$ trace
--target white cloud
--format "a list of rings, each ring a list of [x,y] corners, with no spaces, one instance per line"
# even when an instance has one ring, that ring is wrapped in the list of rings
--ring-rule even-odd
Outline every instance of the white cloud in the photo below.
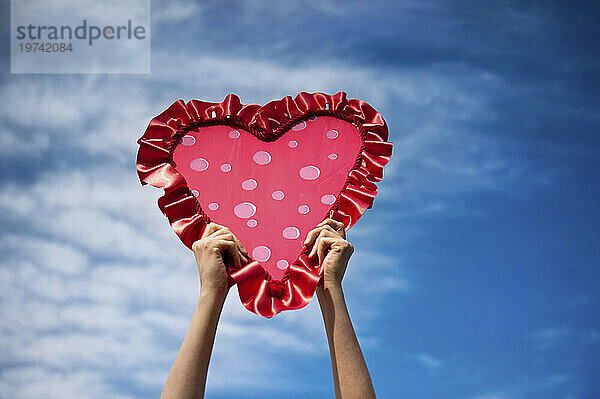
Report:
[[[176,84],[184,98],[197,98],[200,91],[203,100],[220,101],[230,92],[236,93],[244,103],[263,103],[289,95],[294,96],[301,91],[323,91],[333,94],[343,89],[347,91],[350,98],[360,97],[376,104],[381,104],[396,92],[397,86],[391,73],[377,72],[367,68],[330,63],[307,66],[289,66],[266,60],[237,57],[227,57],[207,55],[192,55],[185,53],[175,53],[156,50],[153,55],[155,60],[161,67],[157,73],[159,79]]]
[[[33,130],[36,137],[46,137],[48,141],[66,140],[74,149],[123,161],[108,167],[101,164],[70,170],[50,170],[39,172],[32,184],[6,183],[0,190],[0,209],[17,225],[27,226],[25,231],[5,236],[0,243],[12,254],[0,263],[2,316],[7,322],[0,335],[2,352],[10,354],[1,365],[8,371],[0,375],[0,383],[12,397],[25,397],[47,381],[51,394],[61,398],[79,397],[82,384],[88,386],[88,397],[118,397],[114,373],[127,376],[131,384],[159,391],[190,320],[198,291],[195,266],[188,250],[180,243],[155,204],[161,190],[140,186],[132,164],[137,140],[150,118],[175,99],[152,95],[141,80],[125,84],[113,78],[67,77],[24,86],[24,95],[19,94],[20,79],[12,80],[0,90],[22,107],[42,106],[39,120],[20,120],[1,108],[0,117]],[[300,384],[289,377],[289,366],[281,351],[326,361],[327,351],[319,310],[314,302],[302,311],[286,312],[266,322],[244,309],[233,291],[225,306],[211,368],[208,390],[218,392],[258,389],[274,378],[293,389]],[[364,69],[317,67],[304,69],[285,67],[261,61],[239,60],[235,63],[212,57],[180,58],[190,84],[184,91],[197,98],[197,92],[219,101],[228,89],[238,87],[243,101],[264,101],[305,89],[336,91],[337,87],[351,86],[353,93],[365,94],[379,102],[403,92],[407,102],[425,101],[411,94],[410,79],[397,83]],[[366,245],[374,230],[386,228],[373,225],[351,231],[364,243],[356,251],[344,282],[347,290],[358,298],[368,295],[371,303],[352,300],[351,308],[358,321],[380,317],[371,304],[390,293],[404,292],[409,288],[401,259],[376,253]],[[433,133],[418,144],[398,142],[397,156],[425,147],[427,138],[437,140]],[[175,70],[167,70],[164,79],[178,91],[183,86]],[[431,172],[422,178],[435,179],[444,167],[430,161]],[[376,344],[377,339],[364,327],[361,342]],[[456,165],[457,174],[470,175],[468,169]],[[17,364],[34,364],[35,374]],[[61,385],[66,376],[74,375],[73,383]],[[211,79],[198,80],[205,72]]]
[[[33,157],[41,155],[47,151],[50,145],[50,138],[45,135],[31,134],[31,132],[17,131],[11,131],[5,128],[0,133],[0,155],[5,156],[28,156]]]
[[[422,353],[414,355],[414,359],[424,366],[429,372],[433,372],[443,365],[443,361],[438,358],[430,354]]]
[[[403,204],[398,211],[399,216],[448,215],[460,210],[459,195],[477,192],[493,192],[521,195],[529,185],[549,184],[557,171],[535,170],[515,146],[485,132],[478,132],[465,127],[464,122],[483,118],[492,119],[497,116],[486,88],[506,85],[499,78],[490,74],[452,68],[434,67],[428,69],[395,71],[329,62],[291,67],[268,60],[168,51],[154,50],[153,58],[156,74],[136,77],[126,83],[113,77],[99,77],[95,75],[73,76],[31,81],[18,77],[7,82],[0,90],[6,101],[0,108],[0,118],[16,128],[7,131],[2,140],[24,153],[27,147],[49,152],[53,145],[67,146],[90,155],[105,157],[130,166],[137,150],[136,140],[141,136],[151,118],[179,98],[220,101],[230,92],[236,92],[244,103],[263,103],[302,91],[322,91],[333,93],[345,88],[350,97],[362,98],[378,108],[389,122],[390,138],[395,144],[393,159],[386,168],[378,202]],[[14,112],[14,108],[35,110],[37,118],[25,118]],[[25,131],[24,141],[19,139],[18,131]],[[160,84],[161,89],[152,87]]]
[[[395,187],[398,191],[406,196],[428,193],[437,196],[444,193],[452,195],[465,192],[486,191],[511,191],[527,174],[528,166],[523,159],[513,159],[508,148],[496,138],[485,134],[475,134],[450,127],[442,129],[440,125],[425,127],[396,141],[394,162],[397,169],[409,169],[411,173],[404,173],[405,183]]]
[[[125,378],[129,386],[160,390],[187,328],[198,293],[197,270],[190,252],[182,245],[155,204],[161,190],[140,186],[133,168],[138,139],[151,119],[178,98],[220,101],[230,92],[236,92],[244,103],[262,103],[301,91],[348,92],[350,98],[363,98],[381,111],[388,121],[395,152],[375,204],[396,204],[406,197],[406,216],[446,214],[453,208],[456,195],[477,191],[508,191],[531,174],[528,164],[515,156],[510,148],[495,138],[456,127],[455,121],[469,121],[479,115],[495,116],[486,96],[462,84],[465,79],[490,79],[486,74],[469,78],[443,68],[395,71],[325,61],[295,67],[261,59],[225,57],[172,50],[153,52],[153,75],[128,77],[92,75],[29,78],[15,75],[1,84],[0,120],[5,126],[0,138],[3,154],[35,157],[58,148],[74,157],[63,161],[61,168],[36,171],[33,183],[7,182],[0,189],[0,211],[15,226],[23,226],[19,232],[7,232],[0,240],[0,246],[8,255],[0,259],[0,351],[7,356],[0,359],[0,396],[19,398],[127,398],[115,381]],[[279,389],[300,387],[283,352],[299,358],[327,360],[327,349],[319,310],[315,301],[301,311],[286,312],[266,321],[242,308],[234,288],[225,304],[210,371],[208,392],[230,392],[260,388],[275,380]],[[345,278],[345,288],[356,297],[351,306],[358,322],[383,316],[372,305],[389,294],[406,293],[410,288],[403,259],[375,252],[374,237],[390,230],[383,222],[359,223],[348,235],[359,242]],[[160,14],[154,13],[155,22],[166,24],[204,12],[199,6],[180,14],[177,2],[171,2]],[[443,361],[429,354],[417,354],[416,360],[431,370],[441,367]],[[363,334],[360,342],[378,342],[375,335]],[[335,14],[334,3],[322,6]],[[85,164],[81,158],[93,159],[98,164]]]
[[[26,259],[34,264],[43,264],[51,271],[68,274],[78,274],[87,268],[88,258],[83,252],[72,247],[55,241],[51,241],[41,238],[36,238],[29,236],[20,236],[6,235],[0,239],[0,250],[10,258],[16,252],[22,252],[25,256],[17,261],[23,261]]]
[[[571,389],[578,384],[573,385],[576,380],[573,375],[566,373],[551,373],[549,374],[540,376],[536,378],[526,378],[518,384],[514,384],[514,382],[509,382],[505,387],[481,394],[473,397],[472,399],[507,399],[528,397],[542,394],[547,396],[549,392],[557,392],[558,389],[564,390],[566,388],[572,392],[566,394],[563,398],[569,398],[573,399],[579,397],[576,389]]]
[[[46,128],[64,128],[63,134],[77,133],[68,127],[80,127],[91,104],[84,101],[79,101],[67,95],[56,95],[66,79],[71,83],[64,87],[81,92],[80,79],[64,78],[55,83],[49,80],[30,80],[20,76],[6,82],[0,89],[1,96],[7,100],[0,103],[0,112],[4,120],[30,129],[35,128],[42,130]],[[43,130],[37,133],[43,135]],[[22,112],[15,112],[18,108]],[[30,118],[29,115],[36,115]]]
[[[503,395],[495,394],[485,394],[481,395],[478,395],[472,398],[475,399],[507,399],[508,397]]]
[[[580,348],[600,343],[600,332],[595,329],[577,329],[564,325],[540,329],[533,331],[528,334],[528,339],[532,341],[538,349],[544,351],[556,349],[561,347]]]
[[[358,247],[355,251],[350,260],[344,280],[345,285],[362,296],[385,295],[391,292],[406,292],[409,288],[409,283],[405,275],[403,266],[398,256],[379,253],[369,249],[361,248],[358,239],[355,243]],[[352,241],[352,236],[347,238]]]
[[[92,372],[75,370],[68,372],[52,370],[43,367],[31,366],[20,366],[3,371],[0,381],[0,393],[4,396],[16,399],[46,398],[51,399],[78,398],[101,399],[107,398],[124,399],[133,398],[130,396],[121,394],[100,378],[99,374]]]
[[[81,384],[89,386],[85,397],[117,397],[124,392],[113,382],[125,378],[131,389],[137,385],[145,389],[160,390],[191,318],[198,293],[197,271],[191,252],[180,243],[152,199],[160,195],[159,191],[140,186],[135,176],[111,167],[98,168],[89,171],[49,172],[31,184],[9,184],[0,188],[0,209],[16,223],[26,227],[18,233],[5,233],[0,240],[0,248],[8,255],[0,261],[0,314],[4,322],[0,330],[0,349],[5,356],[0,363],[5,372],[0,375],[0,387],[12,397],[36,397],[44,382],[49,385],[48,397],[81,398]],[[233,288],[225,305],[211,368],[210,392],[231,392],[241,389],[260,389],[271,377],[285,382],[292,390],[300,383],[289,376],[289,365],[281,352],[305,359],[327,359],[327,349],[318,307],[313,301],[305,310],[284,313],[271,320],[262,319],[243,308]],[[73,376],[72,383],[60,385],[68,376]],[[233,370],[237,376],[233,382],[230,377]]]
[[[153,5],[152,20],[154,24],[165,25],[179,23],[193,18],[196,23],[202,23],[202,13],[206,5],[196,3],[180,1],[175,1],[155,2]]]

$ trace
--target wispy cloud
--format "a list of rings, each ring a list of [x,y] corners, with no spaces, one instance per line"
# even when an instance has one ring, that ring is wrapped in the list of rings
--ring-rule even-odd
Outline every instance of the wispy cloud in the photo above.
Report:
[[[433,372],[440,368],[443,364],[442,360],[430,354],[422,353],[414,355],[414,359],[427,369],[428,372]]]
[[[562,347],[580,348],[590,345],[595,345],[600,344],[600,331],[593,329],[577,329],[562,325],[564,326],[551,327],[532,331],[529,335],[529,339],[534,342],[538,349],[546,351]]]
[[[7,82],[0,90],[20,108],[41,110],[37,119],[19,118],[7,107],[0,109],[0,118],[13,127],[6,141],[19,141],[16,131],[30,130],[31,145],[51,157],[67,145],[66,168],[35,170],[31,182],[11,180],[0,189],[0,206],[8,223],[21,229],[4,235],[0,243],[9,255],[0,264],[3,286],[0,295],[7,327],[0,329],[3,352],[7,353],[0,378],[5,393],[12,397],[26,397],[48,383],[48,397],[78,397],[85,385],[87,397],[126,397],[131,390],[159,391],[190,318],[197,291],[195,267],[187,249],[182,246],[155,205],[160,190],[140,187],[132,165],[137,140],[151,116],[178,97],[197,97],[197,92],[217,100],[234,88],[243,97],[260,102],[306,89],[334,91],[339,87],[349,87],[356,96],[365,95],[386,107],[397,98],[410,105],[423,108],[438,101],[437,87],[430,87],[423,97],[416,94],[427,76],[386,77],[366,68],[319,66],[308,68],[285,67],[263,61],[181,56],[177,63],[193,78],[200,75],[212,77],[186,86],[176,79],[166,94],[158,95],[146,85],[175,77],[176,71],[164,65],[164,75],[125,84],[113,78],[68,77],[28,84],[17,79]],[[285,314],[268,324],[243,309],[232,291],[224,312],[211,369],[209,389],[215,392],[261,389],[268,380],[275,377],[293,389],[299,382],[290,379],[281,350],[326,361],[326,348],[318,309],[312,303],[307,310]],[[441,212],[448,206],[447,199],[464,190],[492,190],[517,178],[494,178],[498,170],[513,173],[502,155],[479,171],[472,157],[487,158],[499,148],[491,138],[479,146],[470,132],[445,132],[435,128],[404,134],[393,128],[397,162],[382,185],[384,203],[407,193],[424,196],[432,190],[438,195],[426,212]],[[385,226],[373,225],[351,231],[361,242],[349,268],[346,283],[349,291],[381,302],[388,293],[404,293],[411,287],[401,259],[388,254],[375,252],[376,244],[369,229],[385,231]],[[367,303],[353,301],[353,312],[366,321],[385,317]],[[430,371],[440,367],[441,360],[421,353],[416,359]],[[363,330],[362,343],[378,342],[371,330]],[[460,135],[471,152],[452,144]],[[395,185],[403,179],[408,181],[398,193]],[[129,390],[119,388],[125,374]],[[73,376],[70,384],[62,384],[66,375]],[[82,156],[95,160],[93,165],[82,161]],[[474,102],[466,107],[481,107],[481,102]]]
[[[557,102],[579,119],[589,114],[566,83],[551,75],[552,86],[539,85],[540,69],[534,65],[536,80],[516,73],[506,59],[530,60],[510,50],[516,41],[478,40],[472,23],[493,23],[508,26],[509,39],[538,33],[547,23],[532,10],[522,11],[505,7],[454,13],[443,3],[410,1],[395,2],[310,2],[277,4],[261,2],[217,2],[206,6],[180,1],[153,4],[154,41],[152,74],[147,76],[5,76],[0,82],[0,153],[6,170],[0,188],[0,319],[0,396],[14,398],[126,398],[158,396],[189,322],[198,293],[197,270],[190,252],[180,242],[155,204],[161,190],[140,186],[134,171],[136,141],[151,118],[179,98],[219,101],[232,91],[246,103],[263,103],[302,91],[348,92],[349,97],[365,99],[386,117],[395,149],[373,211],[348,233],[356,248],[344,282],[363,348],[390,351],[376,332],[398,299],[418,291],[404,254],[395,247],[381,248],[382,237],[427,232],[417,220],[486,213],[485,205],[466,204],[465,197],[480,193],[517,198],[528,194],[530,187],[551,186],[567,166],[538,161],[549,154],[573,150],[574,158],[581,149],[538,139],[533,147],[529,135],[538,121],[518,116],[555,111]],[[208,394],[237,396],[240,391],[259,396],[268,385],[275,393],[316,390],[321,397],[330,380],[326,342],[318,307],[314,300],[307,308],[264,320],[243,309],[233,288],[225,305],[210,370]],[[537,349],[549,351],[569,344],[587,348],[600,342],[600,331],[559,325],[531,332],[526,338]],[[524,396],[524,392],[545,392],[573,381],[569,373],[549,373],[520,388],[483,387],[473,399],[504,399]],[[451,359],[424,351],[407,357],[422,370],[433,373],[450,369]],[[289,21],[277,31],[265,21]],[[467,26],[467,36],[445,34]],[[405,222],[403,233],[393,224],[400,218]],[[309,373],[314,386],[308,387],[302,373]],[[382,30],[370,37],[366,35],[374,25]],[[327,29],[313,29],[312,23],[325,25]],[[512,106],[520,112],[505,113]]]
[[[172,24],[182,23],[189,20],[193,20],[193,23],[200,24],[202,23],[202,13],[206,5],[178,0],[176,1],[171,1],[163,3],[161,8],[153,13],[152,18],[153,23],[160,28],[165,28]]]
[[[78,377],[70,384],[60,385],[60,376],[69,375],[76,368],[88,386],[87,397],[119,396],[118,382],[126,375],[127,384],[138,389],[160,390],[190,319],[198,290],[195,265],[190,253],[178,240],[152,201],[159,193],[141,188],[135,175],[113,167],[99,168],[89,172],[48,172],[32,184],[9,184],[0,189],[0,208],[13,224],[24,226],[19,233],[4,233],[0,241],[0,249],[7,255],[0,262],[2,317],[5,322],[0,330],[1,349],[7,356],[0,364],[5,371],[0,376],[4,392],[11,397],[27,397],[29,391],[19,388],[40,389],[44,377],[52,387],[48,397],[77,397],[80,388]],[[250,313],[241,306],[233,289],[226,304],[219,330],[218,343],[211,366],[210,391],[231,392],[241,389],[261,389],[270,375],[287,382],[291,390],[298,381],[290,379],[285,359],[279,355],[283,351],[301,357],[326,359],[326,347],[319,312],[314,302],[306,310],[285,313],[268,322]],[[366,271],[376,269],[375,264],[366,264],[361,267]],[[232,371],[237,375],[235,381],[230,378]]]
[[[478,395],[472,398],[473,399],[507,399],[508,397],[508,396],[497,394],[485,394],[481,395]]]

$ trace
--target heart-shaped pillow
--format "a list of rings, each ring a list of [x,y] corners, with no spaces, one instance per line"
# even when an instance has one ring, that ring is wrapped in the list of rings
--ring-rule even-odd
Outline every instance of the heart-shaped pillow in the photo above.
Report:
[[[237,284],[241,301],[246,308],[264,317],[271,317],[282,310],[302,308],[311,300],[323,269],[307,256],[309,249],[303,245],[307,233],[327,217],[343,222],[348,230],[372,204],[377,191],[376,183],[382,179],[384,166],[390,159],[393,145],[387,141],[387,126],[381,115],[365,102],[354,99],[348,100],[344,92],[334,95],[301,93],[294,99],[290,97],[264,105],[242,105],[238,97],[230,93],[221,104],[191,100],[186,104],[180,99],[151,121],[143,136],[138,141],[137,169],[142,185],[147,183],[165,190],[164,196],[159,199],[159,207],[168,218],[173,229],[188,248],[202,235],[206,224],[212,221],[230,228],[248,250],[251,258],[249,263],[229,272],[231,282]]]

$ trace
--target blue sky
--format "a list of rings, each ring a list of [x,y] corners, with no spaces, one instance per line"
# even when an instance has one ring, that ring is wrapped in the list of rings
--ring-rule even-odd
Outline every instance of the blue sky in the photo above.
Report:
[[[357,249],[344,282],[350,311],[380,398],[519,399],[590,399],[600,397],[599,197],[600,57],[598,44],[600,7],[593,2],[337,1],[152,2],[152,73],[148,75],[11,75],[9,67],[9,7],[3,0],[0,75],[0,307],[0,398],[157,398],[193,312],[198,293],[194,260],[170,229],[156,205],[160,190],[140,186],[134,169],[136,142],[150,119],[179,98],[220,101],[232,91],[246,103],[263,103],[302,91],[345,92],[372,104],[387,119],[395,149],[373,208],[348,234]],[[223,313],[209,375],[208,398],[332,397],[330,365],[318,307],[314,302],[301,311],[286,312],[266,321],[243,309],[233,290]]]

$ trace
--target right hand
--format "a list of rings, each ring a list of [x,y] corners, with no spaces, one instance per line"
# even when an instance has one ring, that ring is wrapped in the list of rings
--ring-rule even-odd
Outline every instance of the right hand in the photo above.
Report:
[[[239,268],[244,263],[248,263],[248,253],[236,236],[226,227],[213,223],[207,225],[201,238],[192,244],[192,249],[194,252],[198,268],[202,293],[209,293],[220,295],[226,295],[228,291],[228,278],[227,267]]]
[[[340,286],[349,260],[354,250],[352,244],[345,239],[346,237],[345,227],[343,223],[330,219],[326,219],[320,223],[317,227],[309,232],[305,241],[304,245],[308,246],[313,245],[308,257],[318,257],[319,263],[323,265],[323,281],[324,285],[334,284]]]

